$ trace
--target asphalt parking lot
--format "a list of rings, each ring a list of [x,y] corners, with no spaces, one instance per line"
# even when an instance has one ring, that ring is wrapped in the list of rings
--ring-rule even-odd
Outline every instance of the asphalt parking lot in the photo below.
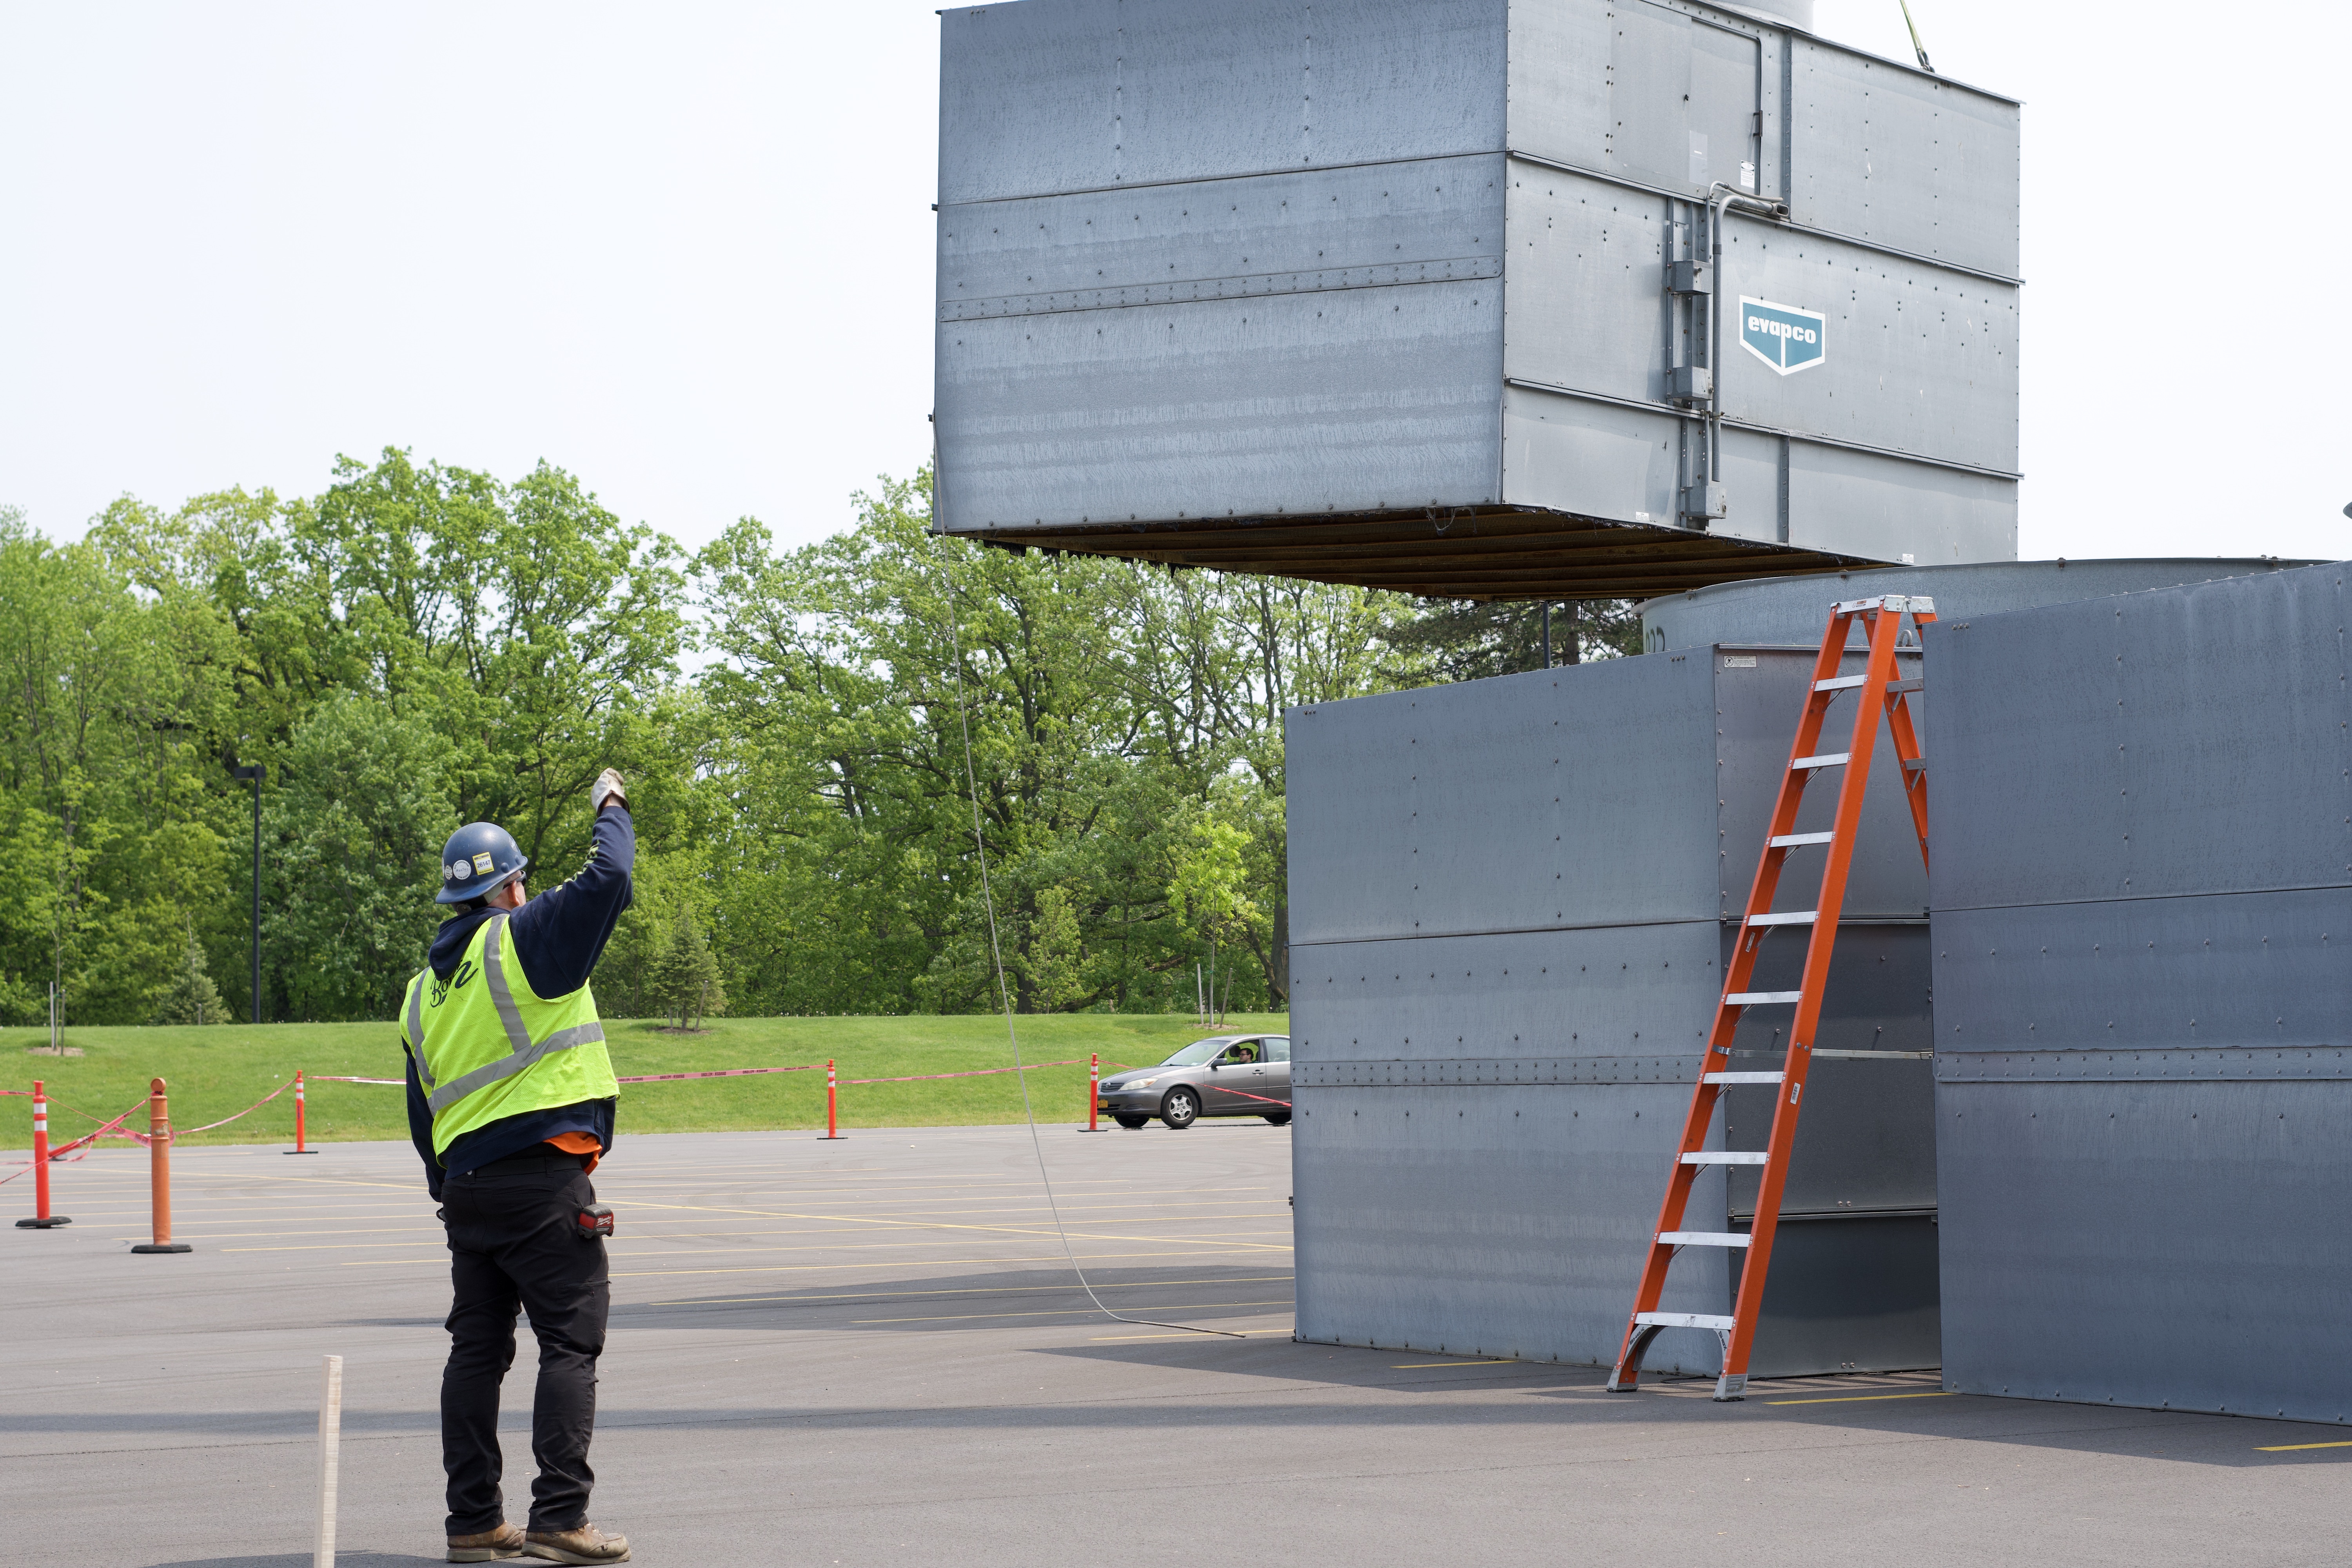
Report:
[[[625,1138],[597,1184],[619,1212],[613,1330],[600,1391],[596,1521],[631,1536],[640,1563],[1053,1565],[1242,1556],[1266,1563],[2339,1563],[2352,1455],[2342,1428],[1943,1395],[1931,1377],[1759,1383],[1742,1405],[1716,1406],[1701,1383],[1609,1396],[1596,1370],[1292,1343],[1288,1132],[1251,1121],[1087,1136],[1055,1126],[1043,1134],[1075,1248],[1116,1310],[1243,1335],[1213,1338],[1096,1314],[1063,1263],[1024,1128]],[[340,1561],[368,1568],[441,1560],[436,1409],[447,1279],[436,1223],[406,1145],[342,1144],[304,1160],[261,1149],[179,1150],[174,1182],[182,1257],[131,1256],[147,1217],[144,1153],[106,1152],[58,1173],[59,1232],[2,1230],[0,1488],[10,1531],[0,1563],[84,1568],[295,1568],[310,1563],[320,1356],[346,1358]],[[507,1416],[510,1517],[528,1493],[528,1331]]]

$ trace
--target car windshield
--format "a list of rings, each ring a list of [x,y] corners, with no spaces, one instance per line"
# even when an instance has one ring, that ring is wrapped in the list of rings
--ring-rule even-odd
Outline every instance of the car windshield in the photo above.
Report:
[[[1164,1060],[1162,1066],[1194,1066],[1206,1064],[1236,1040],[1238,1037],[1215,1037],[1196,1041],[1181,1048]]]

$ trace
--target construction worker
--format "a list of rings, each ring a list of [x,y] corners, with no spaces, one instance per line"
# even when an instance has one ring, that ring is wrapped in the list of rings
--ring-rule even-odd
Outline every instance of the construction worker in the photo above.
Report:
[[[588,978],[630,897],[635,839],[621,776],[607,769],[590,790],[593,840],[587,864],[574,879],[531,900],[525,891],[526,858],[507,831],[488,822],[462,826],[444,847],[438,903],[454,907],[404,995],[401,1018],[410,1126],[452,1252],[453,1305],[446,1325],[453,1340],[440,1393],[450,1563],[487,1562],[527,1555],[572,1565],[626,1562],[628,1542],[587,1521],[596,1372],[606,1332],[610,1283],[589,1174],[613,1147],[617,1089]],[[538,1467],[527,1531],[504,1520],[498,1419],[500,1381],[514,1360],[517,1310],[527,1310],[541,1352],[533,1405],[532,1454]]]

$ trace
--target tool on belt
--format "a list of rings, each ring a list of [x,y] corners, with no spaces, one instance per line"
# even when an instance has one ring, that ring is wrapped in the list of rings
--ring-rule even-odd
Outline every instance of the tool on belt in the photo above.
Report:
[[[583,1206],[575,1215],[576,1234],[583,1240],[611,1237],[614,1231],[614,1215],[611,1206],[600,1203]]]

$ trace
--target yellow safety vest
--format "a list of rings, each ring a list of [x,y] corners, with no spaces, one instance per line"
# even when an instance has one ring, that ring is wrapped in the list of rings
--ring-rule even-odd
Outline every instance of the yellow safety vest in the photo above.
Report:
[[[504,910],[481,922],[446,983],[427,967],[412,979],[406,994],[402,1035],[433,1114],[433,1147],[437,1156],[467,1131],[519,1114],[617,1096],[618,1090],[590,985],[550,1001],[535,995],[521,970]]]

